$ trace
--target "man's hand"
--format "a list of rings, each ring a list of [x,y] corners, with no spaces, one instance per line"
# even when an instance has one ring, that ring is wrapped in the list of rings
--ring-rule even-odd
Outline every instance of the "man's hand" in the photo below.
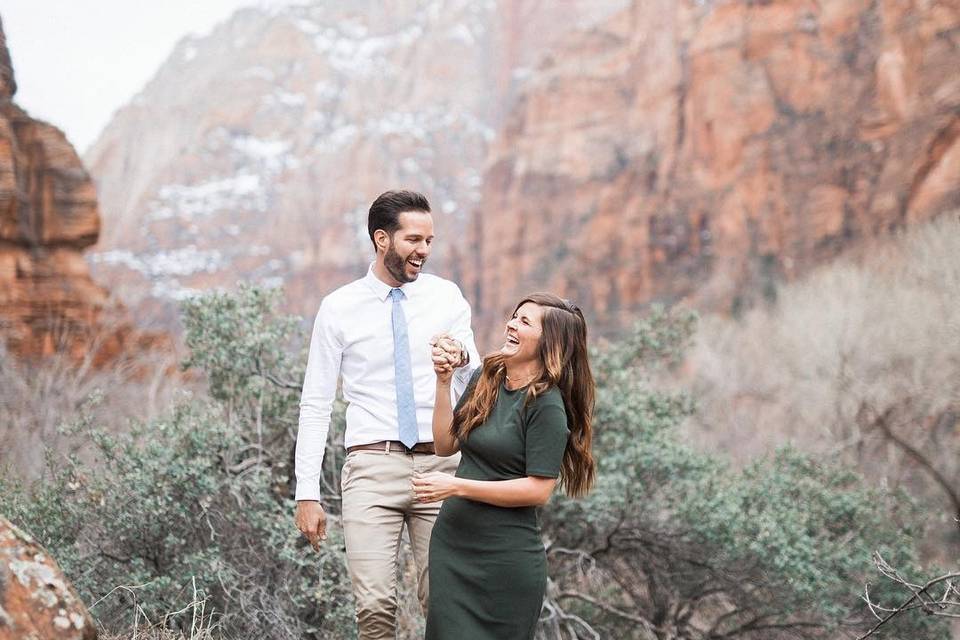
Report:
[[[439,334],[430,339],[432,350],[431,355],[435,372],[441,383],[448,383],[452,376],[453,370],[463,364],[463,350],[460,342],[445,334]]]
[[[297,502],[296,519],[296,526],[307,538],[315,550],[319,551],[320,542],[326,539],[326,515],[321,504],[317,501],[311,500],[301,500]]]
[[[447,334],[436,334],[430,341],[431,346],[434,347],[434,356],[441,354],[445,356],[448,364],[454,369],[464,366],[469,362],[469,352],[463,343]]]

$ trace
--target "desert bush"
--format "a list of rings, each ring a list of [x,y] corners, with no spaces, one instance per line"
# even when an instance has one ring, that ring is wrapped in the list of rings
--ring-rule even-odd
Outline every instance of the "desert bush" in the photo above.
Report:
[[[716,316],[705,318],[687,359],[687,368],[694,373],[681,381],[697,397],[700,410],[689,423],[687,433],[705,449],[717,447],[742,464],[789,441],[803,450],[856,466],[873,481],[901,487],[930,503],[931,533],[924,545],[926,556],[945,561],[956,557],[960,540],[952,520],[960,514],[960,323],[960,220],[954,214],[875,243],[866,251],[822,267],[802,280],[781,286],[775,303],[756,307],[737,320]]]
[[[245,287],[232,294],[214,294],[188,304],[185,317],[191,364],[203,368],[210,393],[182,397],[169,416],[134,424],[128,433],[116,435],[99,428],[92,413],[67,430],[69,437],[88,444],[88,456],[52,457],[45,477],[30,487],[5,479],[0,487],[0,509],[51,549],[107,633],[122,634],[141,621],[161,637],[166,630],[188,637],[199,624],[206,637],[347,638],[354,634],[351,598],[336,515],[340,457],[328,455],[326,475],[331,534],[318,556],[309,551],[292,522],[293,503],[286,481],[295,425],[297,386],[303,364],[292,320],[275,315],[277,294]],[[866,488],[858,475],[790,449],[740,470],[685,443],[679,427],[697,410],[690,395],[656,389],[651,374],[680,364],[697,327],[693,315],[657,310],[625,338],[593,354],[598,383],[595,451],[599,465],[598,487],[586,500],[555,499],[541,513],[552,572],[539,637],[544,639],[617,637],[666,639],[828,637],[864,629],[866,613],[857,597],[872,569],[871,553],[878,548],[900,567],[915,568],[915,514],[908,498]],[[934,638],[939,628],[930,620],[903,618],[890,626],[891,637]],[[416,638],[420,622],[412,607],[403,604],[402,638]],[[342,447],[342,402],[332,423],[331,452]]]
[[[51,466],[50,475],[30,491],[6,480],[0,490],[0,509],[35,536],[52,552],[107,632],[120,632],[132,622],[131,613],[140,612],[148,624],[162,622],[169,629],[189,629],[194,611],[177,612],[199,592],[209,618],[231,636],[272,638],[349,637],[353,615],[338,529],[331,526],[331,538],[318,555],[307,552],[291,520],[292,504],[272,492],[267,471],[238,474],[232,471],[248,443],[223,419],[221,408],[201,399],[185,398],[169,417],[143,424],[124,435],[111,435],[84,421],[70,429],[72,436],[87,440],[94,453],[94,464],[79,464],[74,456]]]
[[[599,465],[599,483],[590,497],[576,502],[557,496],[543,515],[551,562],[551,583],[540,638],[597,637],[654,638],[660,639],[846,637],[864,630],[870,615],[858,598],[863,582],[873,576],[872,552],[878,549],[896,559],[900,566],[916,568],[916,513],[908,497],[868,488],[859,475],[788,448],[739,470],[683,442],[679,427],[696,410],[689,396],[654,390],[649,378],[656,369],[677,362],[695,330],[690,315],[658,312],[639,325],[633,335],[594,357],[599,381],[595,451]],[[944,630],[927,619],[901,619],[888,637],[939,638]]]
[[[278,315],[275,310],[279,301],[279,290],[242,286],[234,293],[216,292],[185,301],[182,307],[182,320],[185,330],[185,343],[190,353],[183,363],[183,369],[194,368],[204,373],[210,396],[223,407],[225,421],[242,433],[253,453],[245,463],[272,470],[278,483],[292,485],[291,444],[295,439],[300,385],[297,371],[302,371],[302,357],[293,341],[299,322],[297,318]]]
[[[176,363],[176,354],[164,348],[119,354],[110,363],[95,363],[95,355],[119,326],[106,322],[88,341],[89,351],[79,360],[70,353],[70,345],[77,340],[67,327],[55,332],[54,353],[41,359],[17,359],[0,344],[0,468],[6,467],[8,474],[22,478],[34,478],[41,474],[44,466],[44,450],[49,449],[66,452],[72,444],[59,433],[58,425],[80,418],[80,405],[99,388],[111,390],[101,403],[91,409],[102,427],[115,432],[125,431],[131,419],[150,420],[166,410],[177,390],[190,386],[190,381],[169,374]],[[51,318],[47,324],[56,326],[55,318]]]

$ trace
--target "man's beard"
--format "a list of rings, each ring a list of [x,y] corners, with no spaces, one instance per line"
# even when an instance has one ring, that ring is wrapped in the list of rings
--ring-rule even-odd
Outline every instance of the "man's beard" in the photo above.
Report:
[[[404,283],[414,282],[417,279],[419,272],[411,277],[406,272],[405,268],[406,258],[402,258],[395,250],[392,240],[384,256],[384,265],[387,271],[397,282]]]

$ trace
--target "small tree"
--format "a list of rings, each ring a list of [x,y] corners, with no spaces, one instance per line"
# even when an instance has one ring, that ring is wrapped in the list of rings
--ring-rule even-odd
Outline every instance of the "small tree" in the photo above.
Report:
[[[185,302],[183,308],[184,337],[191,354],[183,363],[183,369],[195,368],[203,373],[208,382],[210,395],[223,408],[225,420],[240,433],[246,442],[244,453],[235,471],[270,468],[279,494],[292,497],[294,492],[294,454],[297,431],[301,386],[306,360],[306,345],[299,317],[280,315],[277,311],[281,298],[281,290],[242,285],[236,291],[227,293],[214,292]],[[343,441],[346,405],[339,398],[334,404],[321,479],[324,501],[339,513],[339,474],[344,458]]]

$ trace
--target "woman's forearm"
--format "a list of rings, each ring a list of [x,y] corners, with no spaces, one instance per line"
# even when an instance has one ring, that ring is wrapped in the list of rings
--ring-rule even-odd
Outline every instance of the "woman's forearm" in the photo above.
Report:
[[[453,495],[501,507],[514,507],[539,506],[545,504],[548,500],[557,482],[554,478],[535,477],[528,477],[497,481],[484,481],[455,478],[455,487]]]
[[[440,456],[451,456],[459,450],[459,445],[451,432],[453,417],[453,411],[451,401],[451,390],[450,381],[443,382],[438,378],[436,386],[435,401],[432,423],[432,429],[436,454]]]

